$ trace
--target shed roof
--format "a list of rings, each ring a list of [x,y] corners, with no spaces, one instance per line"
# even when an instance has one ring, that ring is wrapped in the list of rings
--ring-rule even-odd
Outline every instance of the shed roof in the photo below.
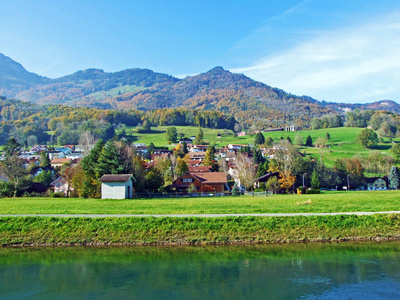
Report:
[[[99,180],[99,181],[104,182],[125,182],[127,181],[133,177],[133,174],[104,174]]]

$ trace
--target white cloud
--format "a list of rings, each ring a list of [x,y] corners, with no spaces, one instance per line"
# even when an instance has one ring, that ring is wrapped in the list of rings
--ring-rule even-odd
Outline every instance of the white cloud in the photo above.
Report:
[[[318,32],[313,38],[301,42],[289,49],[263,57],[248,67],[234,69],[230,71],[243,73],[252,78],[283,89],[289,92],[300,95],[308,95],[320,100],[355,102],[365,102],[385,99],[400,100],[400,51],[400,13],[393,13],[370,22],[344,29]]]

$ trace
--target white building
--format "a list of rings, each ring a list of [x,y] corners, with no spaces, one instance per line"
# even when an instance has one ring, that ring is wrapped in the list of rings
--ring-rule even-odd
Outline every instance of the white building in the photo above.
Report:
[[[133,182],[135,179],[132,174],[107,174],[100,177],[101,185],[101,195],[102,199],[131,199],[133,196]]]

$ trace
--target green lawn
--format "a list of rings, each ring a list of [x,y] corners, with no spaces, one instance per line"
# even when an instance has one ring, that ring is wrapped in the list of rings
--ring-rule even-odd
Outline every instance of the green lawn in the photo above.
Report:
[[[229,213],[284,213],[307,212],[344,212],[367,211],[383,211],[400,210],[400,191],[376,191],[372,192],[329,192],[317,195],[281,195],[266,197],[258,197],[244,196],[236,197],[157,199],[109,200],[70,198],[72,199],[46,198],[0,198],[0,214],[37,214],[41,213],[48,214],[71,214],[75,213],[84,214],[184,214]],[[298,204],[306,201],[312,199],[311,205]]]

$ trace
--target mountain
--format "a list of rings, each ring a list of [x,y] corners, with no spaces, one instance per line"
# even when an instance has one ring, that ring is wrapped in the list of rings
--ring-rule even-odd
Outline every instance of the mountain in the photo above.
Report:
[[[382,110],[391,112],[396,114],[400,114],[400,104],[399,104],[392,100],[381,100],[371,103],[367,103],[363,104],[357,103],[354,104],[350,103],[335,103],[331,102],[327,103],[322,102],[322,106],[330,108],[339,111],[345,111],[358,109],[363,110]]]
[[[49,79],[27,71],[22,65],[16,62],[10,58],[0,53],[0,94],[6,94],[8,90],[12,90],[17,91],[29,88],[37,84],[44,84],[50,81]]]
[[[135,109],[143,111],[166,108],[182,108],[220,111],[234,116],[238,121],[252,125],[259,124],[265,127],[276,127],[291,124],[308,127],[310,119],[330,113],[343,112],[344,107],[339,104],[320,102],[307,96],[295,96],[284,91],[253,80],[241,74],[232,73],[220,67],[216,67],[205,73],[180,79],[146,69],[129,69],[118,72],[109,73],[99,69],[89,69],[55,79],[46,78],[27,71],[18,63],[7,57],[0,55],[0,94],[8,97],[41,104],[63,104],[73,106],[88,107],[106,109]],[[383,107],[397,109],[399,105],[394,102],[386,106],[387,101],[377,105],[371,103],[371,107]]]

